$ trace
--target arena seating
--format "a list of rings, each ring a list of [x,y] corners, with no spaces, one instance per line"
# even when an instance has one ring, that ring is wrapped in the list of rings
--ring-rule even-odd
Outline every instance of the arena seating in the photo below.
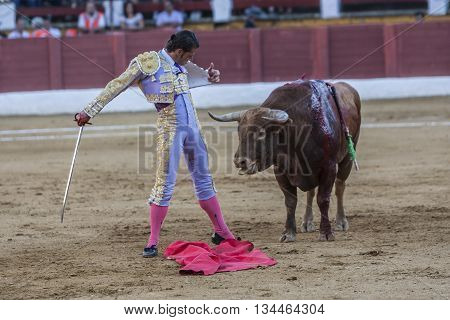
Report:
[[[234,0],[234,12],[241,12],[252,5],[256,5],[262,8],[267,8],[271,6],[289,8],[307,8],[314,9],[318,11],[320,6],[320,0]],[[412,8],[426,8],[427,0],[342,0],[342,4],[344,8],[357,8],[359,9],[370,8],[370,6],[377,5],[377,9],[382,11],[383,7],[390,9],[407,5]],[[37,16],[51,15],[52,17],[73,16],[77,16],[85,9],[81,7],[76,8],[66,7],[22,7],[18,10],[23,14],[30,17]],[[210,0],[204,0],[192,1],[186,0],[176,4],[177,9],[187,12],[196,11],[210,11]],[[156,4],[152,2],[142,2],[137,5],[137,11],[147,14],[157,11],[161,11],[163,7],[161,4]]]

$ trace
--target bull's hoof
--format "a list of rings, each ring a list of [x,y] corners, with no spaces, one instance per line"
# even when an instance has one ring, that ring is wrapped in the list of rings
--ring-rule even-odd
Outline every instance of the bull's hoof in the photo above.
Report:
[[[284,232],[281,236],[279,240],[280,242],[284,243],[291,242],[295,242],[296,240],[296,234],[292,232]]]
[[[323,233],[321,232],[319,236],[319,241],[333,241],[335,240],[335,236],[333,232],[329,233]]]
[[[346,218],[343,219],[338,221],[336,221],[335,228],[336,231],[347,231],[349,228],[349,224]]]
[[[301,231],[302,233],[313,232],[316,230],[314,223],[311,221],[307,221],[309,222],[302,222],[301,227]]]

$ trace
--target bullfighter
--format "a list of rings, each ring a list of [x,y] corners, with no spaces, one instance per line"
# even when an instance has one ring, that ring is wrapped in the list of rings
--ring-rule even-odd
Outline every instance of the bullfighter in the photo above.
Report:
[[[149,103],[154,103],[158,112],[156,142],[157,140],[157,162],[155,183],[148,201],[150,208],[149,216],[151,233],[142,255],[146,257],[155,257],[158,253],[157,247],[161,228],[166,216],[175,185],[180,156],[183,153],[195,187],[195,192],[201,208],[207,213],[214,227],[212,242],[217,244],[226,239],[235,239],[224,220],[216,194],[213,180],[208,165],[208,154],[207,147],[201,132],[201,128],[190,92],[190,88],[220,82],[220,73],[212,63],[206,71],[190,62],[199,46],[199,42],[195,34],[188,30],[182,30],[171,36],[163,50],[145,52],[132,59],[127,69],[118,77],[109,82],[102,92],[80,112],[74,116],[79,126],[85,125],[88,121],[99,113],[107,104],[136,81]],[[204,72],[204,77],[198,76],[200,70]]]

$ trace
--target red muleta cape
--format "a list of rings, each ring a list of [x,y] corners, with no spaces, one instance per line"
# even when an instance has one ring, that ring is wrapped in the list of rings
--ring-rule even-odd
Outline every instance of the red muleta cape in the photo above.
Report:
[[[224,241],[214,248],[210,248],[209,245],[203,242],[194,242],[176,241],[170,244],[164,252],[164,256],[169,259],[173,259],[178,263],[183,266],[179,272],[183,274],[189,274],[196,273],[206,275],[211,275],[217,272],[223,272],[236,271],[250,269],[262,266],[271,266],[277,263],[275,259],[269,257],[264,253],[258,249],[254,248],[253,244],[248,241],[242,241],[231,239]]]

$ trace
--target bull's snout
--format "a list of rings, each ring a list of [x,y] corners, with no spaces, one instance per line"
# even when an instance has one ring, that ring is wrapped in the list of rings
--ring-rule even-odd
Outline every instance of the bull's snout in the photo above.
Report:
[[[234,160],[234,161],[236,168],[240,169],[238,174],[253,174],[257,172],[258,168],[257,163],[256,161],[252,161],[248,158],[244,157],[245,158],[237,157]]]
[[[234,159],[234,163],[236,168],[246,169],[247,168],[249,163],[250,163],[250,160],[251,159],[238,157]]]

